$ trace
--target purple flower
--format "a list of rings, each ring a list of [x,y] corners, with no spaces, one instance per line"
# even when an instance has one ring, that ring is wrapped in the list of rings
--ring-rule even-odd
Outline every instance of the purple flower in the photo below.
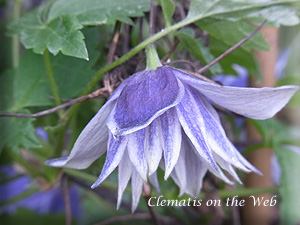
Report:
[[[180,194],[186,193],[195,196],[199,194],[202,184],[202,180],[207,170],[228,183],[233,183],[225,175],[221,169],[225,170],[240,182],[234,167],[244,171],[261,173],[246,160],[241,155],[227,138],[217,113],[210,102],[213,102],[238,114],[255,119],[265,119],[271,117],[283,108],[299,87],[290,85],[276,88],[243,88],[223,86],[202,81],[171,67],[161,66],[156,68],[139,72],[124,81],[111,97],[84,129],[78,138],[71,152],[69,157],[46,161],[47,165],[58,167],[67,167],[79,169],[84,169],[107,151],[106,160],[99,178],[92,186],[93,189],[102,183],[118,165],[119,175],[118,208],[120,204],[123,192],[130,178],[132,189],[132,211],[136,209],[142,190],[143,183],[149,179],[157,187],[156,171],[159,165],[165,170],[165,179],[171,176],[180,188]]]
[[[11,214],[15,213],[18,208],[25,208],[34,211],[39,214],[61,213],[64,212],[64,204],[63,195],[62,191],[60,187],[55,187],[46,191],[39,191],[27,197],[15,202],[5,206],[0,207],[0,214],[7,213]],[[20,195],[29,189],[34,184],[34,180],[30,176],[24,175],[11,181],[4,183],[0,185],[0,203],[2,203]],[[79,219],[81,215],[79,190],[76,186],[70,186],[69,189],[70,194],[72,215]],[[12,166],[8,165],[4,165],[0,167],[0,174],[3,179],[11,178],[15,176],[20,175],[14,170]]]

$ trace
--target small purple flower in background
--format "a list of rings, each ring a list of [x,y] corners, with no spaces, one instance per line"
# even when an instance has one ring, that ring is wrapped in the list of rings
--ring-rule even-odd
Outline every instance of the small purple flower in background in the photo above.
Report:
[[[111,97],[84,129],[78,138],[69,156],[64,158],[50,160],[45,163],[51,166],[84,169],[107,151],[106,160],[99,178],[92,186],[93,189],[102,183],[118,165],[119,175],[118,208],[121,202],[123,192],[131,177],[132,195],[132,212],[136,209],[142,190],[143,181],[144,183],[149,177],[157,188],[156,170],[160,165],[165,171],[165,179],[171,176],[180,188],[180,194],[186,193],[193,196],[197,196],[202,186],[202,180],[207,170],[228,183],[232,183],[225,175],[221,169],[228,171],[236,180],[240,182],[233,166],[246,172],[252,171],[259,173],[235,148],[226,136],[217,113],[210,103],[210,101],[241,115],[256,119],[263,119],[270,118],[282,108],[300,87],[290,85],[274,88],[243,88],[223,86],[202,81],[171,67],[161,66],[156,68],[139,72],[124,81]]]
[[[63,195],[62,191],[60,187],[55,187],[46,191],[39,191],[25,198],[14,203],[10,204],[6,206],[0,207],[0,214],[7,213],[12,214],[19,208],[25,208],[34,211],[39,214],[62,213],[64,212],[64,204]],[[28,190],[33,183],[32,177],[24,175],[9,182],[0,185],[0,203],[4,202],[21,194]],[[79,190],[74,186],[70,186],[69,189],[70,194],[72,215],[79,220],[81,214],[79,200],[80,202]],[[0,167],[0,177],[4,179],[11,178],[19,174],[14,170],[12,166],[8,165],[4,165]]]
[[[237,64],[233,64],[232,67],[237,73],[237,75],[227,75],[221,74],[215,75],[213,78],[213,80],[220,81],[223,85],[227,86],[242,87],[247,87],[249,82],[249,78],[248,71],[247,69]]]

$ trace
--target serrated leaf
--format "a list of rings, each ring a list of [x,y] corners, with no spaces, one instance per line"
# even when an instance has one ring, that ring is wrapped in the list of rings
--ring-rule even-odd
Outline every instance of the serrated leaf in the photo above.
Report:
[[[43,53],[46,48],[55,55],[60,51],[66,55],[85,59],[89,59],[83,36],[80,30],[85,26],[89,25],[112,24],[117,20],[132,24],[130,17],[143,16],[144,12],[149,10],[150,0],[129,0],[125,1],[121,0],[84,0],[86,1],[78,0],[58,0],[53,3],[46,6],[42,5],[38,8],[28,13],[23,17],[13,22],[10,26],[10,33],[15,34],[20,34],[20,38],[25,47],[29,49],[33,49],[35,53]]]
[[[282,200],[280,205],[281,217],[281,225],[295,225],[300,223],[300,216],[299,212],[300,206],[300,192],[299,194],[300,186],[300,181],[299,177],[300,169],[300,155],[294,151],[290,149],[290,146],[278,146],[275,148],[275,152],[279,164],[281,169],[280,184],[280,192]],[[291,146],[294,148],[300,149],[300,148],[296,146]]]
[[[118,20],[127,23],[131,23],[130,17],[143,16],[143,12],[148,11],[150,6],[150,0],[100,0],[84,0],[86,1],[78,0],[57,0],[53,5],[49,12],[48,21],[50,21],[63,15],[71,15],[75,16],[82,25],[88,25],[111,24]]]
[[[15,87],[15,102],[12,111],[17,111],[25,107],[32,106],[41,106],[52,105],[54,101],[49,98],[52,95],[43,56],[35,54],[28,50],[21,56],[19,68],[16,70]],[[60,97],[69,99],[74,97],[80,93],[96,72],[92,68],[98,56],[98,52],[95,48],[99,34],[95,28],[84,30],[88,40],[90,54],[92,61],[86,61],[62,55],[52,56],[50,58],[51,65],[56,83],[57,84]]]
[[[195,58],[203,63],[207,63],[211,62],[214,58],[214,57],[210,52],[210,50],[206,47],[204,45],[201,41],[200,39],[195,39],[194,35],[193,30],[188,29],[184,29],[179,32],[176,33],[176,35],[181,42]],[[215,74],[222,73],[222,69],[221,66],[217,63],[208,70],[213,74]]]
[[[65,15],[56,18],[48,22],[44,22],[40,10],[37,9],[27,14],[24,18],[22,18],[12,23],[11,27],[11,31],[15,33],[20,33],[20,39],[24,46],[28,49],[32,49],[36,53],[43,54],[47,48],[52,54],[56,55],[60,50],[63,54],[67,55],[85,59],[89,60],[88,59],[88,55],[84,40],[84,37],[81,31],[79,31],[83,26],[79,22],[75,16]]]
[[[169,27],[171,24],[172,17],[174,13],[175,9],[175,6],[172,0],[159,0],[160,4],[162,8],[165,24],[165,27]]]
[[[230,46],[234,45],[247,36],[256,28],[245,21],[236,21],[234,22],[226,20],[221,20],[209,18],[210,19],[204,19],[195,23],[200,28],[207,31],[209,34],[211,36],[222,41]],[[269,47],[267,43],[261,33],[258,33],[254,36],[244,44],[240,46],[247,51],[256,50],[269,50]]]

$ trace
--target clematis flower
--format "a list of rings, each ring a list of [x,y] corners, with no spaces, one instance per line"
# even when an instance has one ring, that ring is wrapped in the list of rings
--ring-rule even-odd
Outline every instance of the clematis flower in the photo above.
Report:
[[[236,181],[241,182],[233,168],[237,168],[246,172],[261,173],[249,163],[236,149],[226,136],[225,132],[221,125],[218,114],[211,103],[213,103],[244,116],[256,119],[265,119],[274,116],[280,109],[284,107],[299,87],[291,85],[274,88],[243,88],[223,86],[206,82],[193,77],[177,69],[166,66],[151,67],[145,70],[136,73],[123,82],[106,103],[88,124],[79,136],[69,156],[64,158],[49,160],[45,164],[56,167],[66,167],[78,169],[86,168],[107,151],[106,159],[99,178],[92,186],[92,188],[99,186],[118,166],[118,200],[117,207],[120,206],[123,192],[131,177],[132,195],[132,212],[136,209],[142,190],[143,183],[149,180],[158,188],[156,171],[159,166],[165,170],[165,179],[171,176],[180,189],[180,194],[186,193],[193,196],[197,196],[201,190],[203,177],[209,171],[229,184],[233,182],[226,177],[223,171],[227,171]]]

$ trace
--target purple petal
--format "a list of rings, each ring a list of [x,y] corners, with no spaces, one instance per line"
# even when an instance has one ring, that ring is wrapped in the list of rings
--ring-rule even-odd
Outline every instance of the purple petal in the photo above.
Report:
[[[46,165],[56,167],[66,167],[78,169],[83,169],[87,168],[90,164],[104,154],[107,149],[108,130],[106,124],[106,120],[114,105],[117,95],[115,95],[103,105],[96,115],[92,119],[83,130],[77,139],[75,143],[69,156],[61,158],[49,160],[45,162]]]
[[[205,164],[200,158],[196,151],[195,151],[194,147],[191,146],[190,148],[186,148],[185,158],[187,167],[186,166],[187,183],[185,192],[190,195],[196,197],[198,196],[200,191],[202,187],[203,179],[207,171],[207,168]]]
[[[144,183],[143,179],[140,175],[136,170],[133,166],[133,168],[131,181],[132,195],[132,214],[135,211],[138,205],[140,197],[142,192],[143,184]]]
[[[150,182],[154,187],[156,191],[160,196],[161,194],[161,193],[158,180],[156,170],[153,174],[152,172],[152,175],[149,175],[149,180]]]
[[[178,104],[182,98],[184,93],[184,88],[182,84],[174,75],[172,71],[167,67],[159,67],[155,70],[149,70],[140,72],[134,75],[134,77],[127,84],[122,91],[115,107],[108,118],[107,124],[112,133],[116,136],[128,134],[143,128],[150,124],[154,119],[170,108]]]
[[[230,173],[230,174],[235,180],[241,184],[242,184],[242,183],[234,169],[231,164],[224,160],[223,158],[216,154],[214,154],[214,157],[216,161],[221,167],[222,168]]]
[[[274,116],[277,112],[283,108],[294,94],[299,88],[299,86],[289,85],[279,87],[275,88],[268,87],[260,88],[242,88],[225,86],[209,83],[193,77],[180,71],[173,69],[176,76],[184,83],[192,86],[207,97],[217,104],[234,112],[241,115],[255,119],[266,119]]]
[[[178,117],[174,108],[171,108],[163,114],[160,117],[161,124],[164,141],[163,140],[164,145],[163,150],[164,148],[165,170],[165,178],[166,180],[172,171],[178,159],[180,151],[181,145],[181,128],[180,123]]]
[[[162,138],[160,121],[160,117],[159,117],[152,121],[152,122],[146,129],[146,136],[148,136],[148,141],[145,153],[149,169],[149,175],[153,174],[157,169],[162,156]]]
[[[126,188],[132,173],[132,165],[129,158],[127,151],[125,151],[123,156],[118,167],[118,196],[117,205],[117,209],[119,209],[122,199],[123,193],[125,189]]]
[[[175,183],[179,186],[180,190],[179,196],[182,196],[185,192],[187,183],[186,164],[185,158],[186,148],[186,142],[183,137],[181,144],[180,154],[177,162],[175,166],[173,172],[172,170],[171,176]],[[187,138],[186,135],[183,136]],[[189,162],[188,165],[190,165]]]
[[[185,89],[185,95],[181,102],[176,107],[178,117],[183,129],[190,140],[199,154],[203,159],[204,161],[208,162],[217,173],[223,173],[219,167],[216,163],[212,155],[212,152],[208,145],[207,146],[206,140],[204,135],[206,131],[203,126],[204,122],[204,118],[200,117],[201,114],[198,106],[189,89]]]
[[[133,133],[126,136],[127,137],[128,136],[128,147],[127,145],[130,160],[145,181],[147,181],[147,176],[148,170],[147,163],[145,155],[145,145],[146,129],[142,129]]]
[[[232,164],[238,168],[247,172],[249,172],[247,168],[242,164],[236,156],[235,152],[238,152],[228,139],[223,128],[220,123],[219,119],[216,121],[216,112],[212,113],[214,108],[208,106],[210,105],[206,98],[200,94],[195,91],[191,90],[191,92],[196,102],[200,112],[199,117],[204,118],[204,124],[200,124],[200,126],[205,127],[205,131],[206,137],[207,142],[212,151],[213,151],[223,158],[226,161]]]
[[[98,179],[90,188],[94,188],[100,185],[110,174],[119,164],[123,156],[127,143],[127,137],[123,136],[119,137],[118,140],[114,139],[114,138],[111,133],[109,133],[109,137],[107,154],[105,162],[101,173]]]

